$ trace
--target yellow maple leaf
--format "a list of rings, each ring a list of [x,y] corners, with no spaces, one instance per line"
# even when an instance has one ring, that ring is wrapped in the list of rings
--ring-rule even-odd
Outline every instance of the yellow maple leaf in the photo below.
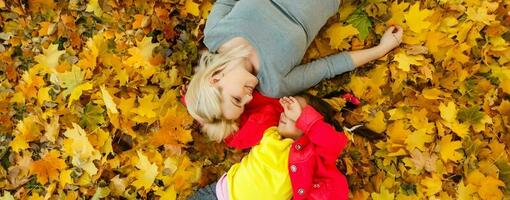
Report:
[[[42,104],[46,101],[51,101],[51,98],[49,94],[49,90],[52,88],[49,87],[43,87],[39,89],[38,94],[38,104],[40,105],[44,105]]]
[[[150,189],[150,188],[154,181],[158,172],[158,168],[156,164],[151,164],[148,159],[144,154],[139,151],[137,151],[138,158],[139,158],[138,162],[135,166],[139,169],[135,173],[136,179],[131,185],[135,186],[138,190],[139,189],[143,187],[146,190]]]
[[[28,197],[28,200],[44,200],[44,199],[43,197],[38,194],[40,193],[38,193],[34,191],[35,192],[32,192],[31,196]]]
[[[64,50],[60,51],[58,49],[58,45],[54,44],[50,44],[47,49],[43,49],[43,53],[44,54],[35,56],[34,59],[38,64],[35,65],[32,70],[37,71],[42,70],[43,72],[50,73],[56,73],[56,68],[58,65],[58,63],[60,56],[64,54],[66,52]]]
[[[361,98],[365,95],[368,85],[364,84],[367,83],[369,81],[368,78],[364,77],[361,77],[353,75],[348,85],[347,86],[354,94],[356,96]]]
[[[503,199],[503,192],[498,188],[501,187],[505,187],[505,183],[502,181],[491,176],[488,176],[482,180],[481,185],[481,186],[478,191],[479,196],[483,199],[492,199],[496,200],[499,199]]]
[[[467,63],[470,59],[471,58],[463,53],[471,49],[471,46],[470,46],[465,43],[460,43],[462,44],[456,45],[452,48],[449,49],[446,53],[446,60],[450,59],[455,60],[463,64]]]
[[[433,31],[432,31],[427,34],[427,38],[425,43],[427,48],[432,55],[433,55],[436,62],[442,61],[446,56],[446,53],[450,48],[447,47],[454,46],[455,42],[450,38],[449,38],[447,34],[441,32]]]
[[[99,151],[94,148],[89,141],[87,136],[84,130],[78,125],[73,123],[73,128],[68,130],[63,134],[68,138],[63,141],[63,146],[66,154],[72,157],[72,161],[73,165],[82,169],[90,175],[94,175],[97,173],[97,169],[93,161],[101,159],[101,155]]]
[[[344,26],[338,23],[336,23],[329,27],[326,31],[326,37],[330,39],[330,43],[331,48],[340,50],[349,48],[350,46],[349,41],[352,37],[357,35],[358,34],[359,34],[358,30],[350,24],[346,26]]]
[[[86,10],[84,11],[89,12],[93,12],[97,17],[101,17],[103,13],[103,12],[99,3],[98,0],[91,0],[87,3]]]
[[[417,2],[411,6],[408,12],[409,13],[404,14],[405,20],[406,18],[406,23],[413,32],[418,33],[422,33],[422,31],[428,28],[431,24],[430,22],[426,21],[426,20],[432,13],[432,11],[425,9],[420,10],[420,2]]]
[[[193,141],[191,134],[191,130],[184,129],[186,126],[190,125],[193,121],[189,114],[187,114],[185,109],[178,109],[181,108],[177,105],[175,105],[167,111],[165,116],[160,119],[160,123],[161,127],[154,135],[151,139],[151,143],[157,146],[164,144],[176,144],[177,141],[183,144]]]
[[[499,85],[499,86],[502,90],[504,93],[509,94],[510,94],[510,79],[503,79]]]
[[[462,138],[463,138],[469,134],[469,129],[470,125],[466,123],[461,123],[457,120],[454,121],[450,123],[444,124],[449,128],[457,135]]]
[[[386,129],[386,125],[384,113],[382,111],[378,111],[373,118],[369,120],[369,123],[365,126],[370,129],[378,133],[381,133],[385,131]]]
[[[409,135],[406,139],[405,142],[407,144],[406,149],[410,151],[416,148],[422,151],[425,151],[425,143],[429,143],[435,140],[433,136],[426,133],[426,131],[422,130],[418,130]]]
[[[440,103],[439,108],[441,117],[448,122],[452,122],[456,121],[457,114],[457,110],[456,105],[455,103],[450,101],[451,102],[448,102],[447,106],[442,103]]]
[[[371,196],[373,200],[390,200],[394,199],[394,195],[393,193],[389,193],[391,192],[383,186],[381,184],[380,189],[380,193],[372,192],[370,196]]]
[[[465,185],[463,180],[461,180],[458,184],[456,194],[458,199],[466,200],[470,200],[473,199],[473,194],[476,193],[476,188],[471,184],[469,184]]]
[[[104,32],[100,32],[87,40],[86,45],[86,49],[83,50],[80,54],[80,59],[77,64],[79,66],[83,69],[85,69],[89,68],[93,70],[96,67],[97,63],[97,58],[100,57],[107,57],[112,54],[107,54],[108,46],[106,38],[104,36]]]
[[[505,148],[506,148],[508,144],[502,143],[496,140],[492,140],[490,144],[489,145],[491,151],[490,158],[491,158],[495,161],[504,161],[506,160],[506,156],[507,154]]]
[[[488,13],[488,9],[485,7],[480,7],[476,8],[472,7],[468,7],[466,12],[467,16],[467,18],[473,21],[483,23],[487,25],[491,25],[496,19],[496,15],[489,15]]]
[[[418,130],[422,130],[426,132],[426,133],[430,133],[434,132],[435,125],[433,124],[435,123],[429,123],[428,120],[427,115],[428,113],[426,109],[424,108],[420,109],[422,110],[416,111],[418,110],[414,110],[408,115],[408,119],[410,120],[412,126]]]
[[[426,88],[422,90],[422,92],[423,96],[427,99],[433,99],[431,100],[440,99],[442,98],[440,97],[443,93],[444,92],[439,89],[435,88]]]
[[[138,97],[139,106],[138,107],[131,110],[131,112],[136,113],[137,115],[133,120],[140,122],[151,122],[155,120],[156,118],[156,114],[155,110],[159,107],[159,103],[157,102],[153,102],[154,96],[154,94],[150,94],[148,95],[147,95],[142,98]]]
[[[395,120],[404,119],[406,117],[406,113],[403,109],[399,108],[395,108],[395,109],[388,110],[388,112],[390,115],[389,121],[390,120]]]
[[[452,135],[448,135],[444,136],[439,143],[440,152],[440,156],[443,161],[446,162],[449,160],[456,162],[462,159],[463,155],[455,150],[462,148],[462,143],[459,141],[453,141],[452,143]]]
[[[424,57],[421,55],[408,55],[403,51],[401,51],[395,55],[394,60],[396,60],[398,63],[398,68],[406,72],[409,72],[410,70],[410,66],[413,65],[422,65],[420,61],[424,60]]]
[[[385,23],[392,25],[398,25],[403,26],[404,24],[405,14],[404,10],[406,10],[409,6],[410,4],[405,2],[401,2],[399,5],[398,1],[393,1],[390,8],[391,14],[391,18]]]
[[[60,171],[64,170],[66,167],[65,161],[59,158],[60,156],[59,152],[56,150],[51,150],[51,151],[47,153],[44,157],[39,160],[33,162],[30,168],[31,173],[36,175],[37,177],[37,181],[44,185],[45,184],[49,181],[52,181],[57,179]]]
[[[10,142],[10,146],[14,152],[19,152],[28,148],[29,147],[28,142],[31,142],[37,140],[41,135],[40,121],[34,116],[30,115],[32,116],[25,117],[22,121],[19,121],[16,127],[16,131],[14,131],[15,135],[15,137],[11,143]]]
[[[61,172],[59,176],[59,184],[60,188],[64,188],[66,185],[67,184],[73,184],[74,182],[75,181],[71,178],[71,174],[73,171],[72,169],[68,169]]]
[[[161,199],[170,200],[175,200],[177,195],[173,185],[164,190],[157,190],[155,194],[159,196],[160,196]]]
[[[56,25],[54,23],[46,22],[41,22],[40,25],[41,27],[38,32],[39,32],[39,36],[45,36],[53,34],[56,30]]]
[[[433,196],[441,191],[442,191],[442,183],[441,179],[438,175],[434,174],[432,174],[432,177],[427,177],[423,179],[422,178],[421,184],[426,187],[425,190],[427,196]]]
[[[11,102],[17,102],[25,104],[24,103],[25,99],[35,98],[37,97],[38,89],[36,88],[40,88],[45,85],[45,81],[44,81],[43,77],[39,76],[34,73],[28,72],[24,72],[22,76],[22,81],[20,81],[19,85],[16,86],[16,90],[19,92],[15,94],[18,95],[22,95],[16,99],[12,98]]]
[[[483,180],[486,178],[484,174],[479,171],[479,169],[474,169],[474,170],[468,173],[466,178],[466,182],[467,184],[471,184],[475,186],[480,187]]]
[[[210,1],[203,1],[201,7],[201,16],[203,19],[207,19],[208,16],[210,11],[211,11],[213,5],[212,4]]]
[[[83,91],[90,90],[91,90],[93,85],[89,82],[88,82],[81,84],[75,87],[71,93],[68,102],[68,106],[69,108],[73,101],[78,100],[81,96]]]
[[[115,102],[114,102],[112,97],[106,89],[104,85],[103,84],[100,88],[103,100],[106,106],[108,111],[114,114],[118,114],[118,111]]]
[[[137,46],[128,49],[128,52],[131,56],[127,59],[125,63],[132,67],[137,68],[141,66],[143,69],[140,73],[146,80],[156,72],[156,67],[158,66],[153,66],[150,61],[152,57],[152,55],[153,49],[160,45],[158,44],[160,43],[152,43],[152,37],[144,37],[141,42],[137,42]]]
[[[388,126],[387,133],[390,138],[390,140],[392,143],[399,144],[405,144],[405,141],[410,134],[411,133],[406,126],[404,120],[397,120]]]
[[[45,122],[44,120],[45,126],[44,124],[45,130],[45,134],[44,132],[43,140],[49,141],[54,143],[56,140],[58,136],[60,130],[59,117],[58,115],[55,116],[50,118],[50,122],[48,124],[45,119]]]
[[[128,117],[130,116],[131,111],[136,110],[135,107],[135,103],[136,99],[133,97],[131,97],[126,99],[122,98],[121,98],[118,106],[123,116]]]
[[[503,100],[497,109],[498,110],[500,114],[505,115],[510,117],[510,101],[506,100]]]
[[[191,14],[195,16],[199,16],[200,15],[199,4],[198,4],[194,2],[192,1],[194,0],[186,0],[185,5],[184,5],[186,13]]]

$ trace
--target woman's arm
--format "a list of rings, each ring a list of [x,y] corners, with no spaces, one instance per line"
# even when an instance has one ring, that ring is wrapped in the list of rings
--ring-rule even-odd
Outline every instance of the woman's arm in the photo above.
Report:
[[[386,30],[382,37],[379,45],[375,47],[363,50],[353,51],[348,52],[352,59],[354,66],[358,67],[383,56],[401,43],[402,40],[403,30],[401,27],[396,26],[392,26]]]
[[[206,25],[203,32],[207,32],[217,24],[224,16],[228,14],[238,1],[239,0],[217,0],[214,4],[212,10],[208,16],[207,19]]]
[[[371,61],[383,56],[388,52],[400,44],[403,32],[400,27],[390,27],[384,33],[378,46],[367,49],[340,53],[315,60],[315,61],[294,67],[289,73],[282,77],[278,77],[271,83],[271,79],[267,79],[269,88],[266,88],[266,95],[273,97],[279,97],[292,95],[310,88],[323,80],[332,78],[340,74],[350,71]],[[398,32],[393,33],[396,29]]]

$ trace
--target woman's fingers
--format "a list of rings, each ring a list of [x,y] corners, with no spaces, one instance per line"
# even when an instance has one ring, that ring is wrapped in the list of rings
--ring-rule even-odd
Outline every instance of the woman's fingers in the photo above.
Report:
[[[394,27],[393,25],[389,27],[386,31],[387,32],[393,33],[394,29],[395,31],[395,25]]]

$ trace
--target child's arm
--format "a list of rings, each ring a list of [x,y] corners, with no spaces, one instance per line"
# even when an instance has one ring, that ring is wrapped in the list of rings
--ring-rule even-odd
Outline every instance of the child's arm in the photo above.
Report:
[[[305,135],[309,138],[312,144],[316,145],[316,151],[318,155],[324,158],[326,162],[334,163],[348,142],[347,138],[343,132],[337,132],[334,127],[327,123],[323,121],[323,116],[319,113],[311,106],[306,106],[303,110],[296,122],[296,126],[303,131]]]

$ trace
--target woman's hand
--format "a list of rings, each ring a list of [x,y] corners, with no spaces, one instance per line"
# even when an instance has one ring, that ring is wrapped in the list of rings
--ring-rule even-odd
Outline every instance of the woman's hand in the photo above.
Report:
[[[279,100],[281,102],[280,103],[284,109],[284,114],[289,118],[294,121],[295,121],[299,118],[300,114],[301,116],[302,108],[299,102],[296,98],[292,97],[284,97]]]
[[[390,26],[384,33],[382,37],[378,46],[382,48],[385,52],[386,53],[398,46],[399,46],[402,41],[403,33],[403,29],[399,26]]]

